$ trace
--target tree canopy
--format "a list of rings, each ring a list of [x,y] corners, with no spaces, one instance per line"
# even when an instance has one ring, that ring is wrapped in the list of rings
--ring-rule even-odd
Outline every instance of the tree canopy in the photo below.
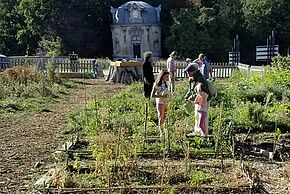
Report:
[[[165,58],[171,50],[177,50],[183,57],[195,57],[202,51],[216,61],[227,61],[227,53],[232,49],[232,41],[236,34],[240,34],[242,58],[246,61],[254,61],[255,46],[267,43],[266,39],[272,30],[276,30],[276,39],[280,46],[282,54],[286,53],[290,43],[290,2],[286,0],[182,0],[144,0],[153,6],[162,5],[161,19],[162,25],[162,53]],[[125,0],[30,0],[0,0],[0,53],[8,55],[38,54],[45,55],[65,55],[73,51],[83,57],[112,56],[112,44],[110,27],[112,20],[110,12],[110,6],[117,7],[126,2]]]

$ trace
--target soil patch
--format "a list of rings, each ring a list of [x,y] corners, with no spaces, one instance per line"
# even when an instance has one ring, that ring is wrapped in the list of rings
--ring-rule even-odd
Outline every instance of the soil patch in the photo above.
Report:
[[[14,114],[4,115],[0,117],[0,151],[1,155],[0,160],[0,193],[28,193],[29,187],[37,171],[41,171],[42,167],[54,162],[53,153],[59,145],[61,145],[70,136],[66,136],[61,133],[65,126],[68,113],[77,108],[83,106],[85,102],[96,94],[100,97],[105,98],[115,93],[125,86],[114,84],[110,84],[101,79],[89,80],[75,79],[82,87],[59,99],[58,103],[52,104],[50,109],[53,112],[43,112],[39,113],[31,112],[25,112]],[[41,166],[36,169],[34,166]]]

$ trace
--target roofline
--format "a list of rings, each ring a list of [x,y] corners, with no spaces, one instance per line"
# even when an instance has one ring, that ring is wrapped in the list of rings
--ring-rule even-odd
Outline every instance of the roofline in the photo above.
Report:
[[[125,27],[140,26],[152,26],[161,27],[161,22],[160,24],[148,23],[132,23],[130,24],[111,24],[111,28],[114,27]]]

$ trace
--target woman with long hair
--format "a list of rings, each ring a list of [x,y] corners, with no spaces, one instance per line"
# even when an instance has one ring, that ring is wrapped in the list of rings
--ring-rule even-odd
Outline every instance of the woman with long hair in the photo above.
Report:
[[[160,71],[156,80],[153,86],[153,91],[152,89],[151,97],[156,98],[156,106],[158,115],[160,135],[160,137],[162,137],[164,133],[164,125],[168,108],[169,94],[170,94],[169,85],[169,76],[170,74],[168,70],[164,69]]]

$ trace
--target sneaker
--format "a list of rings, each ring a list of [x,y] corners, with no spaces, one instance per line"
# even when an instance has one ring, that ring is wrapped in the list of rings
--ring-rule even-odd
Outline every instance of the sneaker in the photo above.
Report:
[[[201,135],[199,132],[195,132],[195,131],[186,135],[189,137],[198,136],[202,136]]]

